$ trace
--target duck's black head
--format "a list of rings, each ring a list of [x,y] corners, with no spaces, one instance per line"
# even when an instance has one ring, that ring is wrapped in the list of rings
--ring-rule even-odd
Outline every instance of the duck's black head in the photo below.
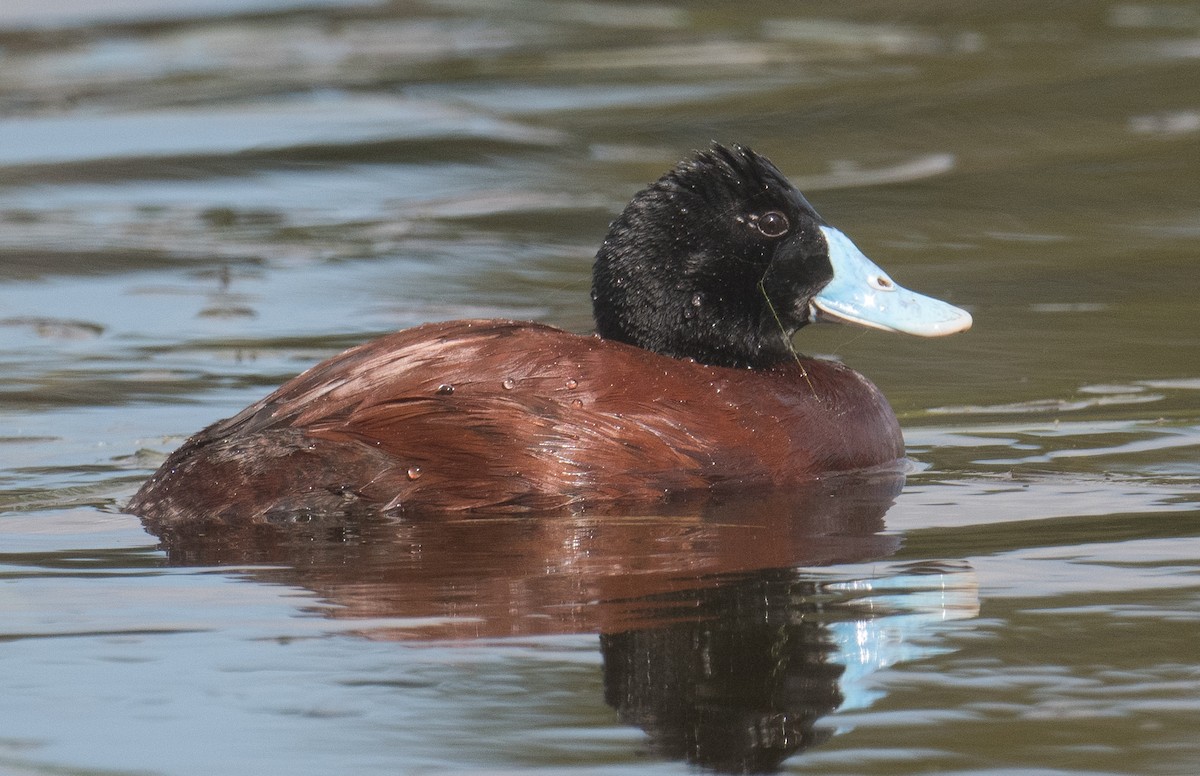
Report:
[[[970,326],[970,317],[958,309],[902,290],[859,252],[842,233],[828,226],[801,194],[769,160],[742,146],[714,146],[677,166],[637,195],[612,224],[595,260],[592,292],[597,331],[601,337],[630,343],[661,354],[721,366],[763,368],[792,358],[790,336],[819,315],[868,326],[928,335],[950,333]],[[877,297],[905,293],[904,304],[911,307],[911,296],[947,309],[926,310],[919,324],[876,315]],[[821,299],[823,289],[838,287],[837,298]],[[868,287],[851,290],[853,274]]]

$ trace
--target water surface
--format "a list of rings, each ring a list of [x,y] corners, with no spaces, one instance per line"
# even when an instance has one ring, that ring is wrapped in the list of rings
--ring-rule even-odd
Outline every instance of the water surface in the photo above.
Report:
[[[693,768],[851,774],[951,773],[1192,774],[1200,770],[1200,667],[1194,642],[1200,622],[1200,95],[1200,3],[1072,2],[995,8],[946,2],[836,3],[379,2],[280,0],[13,2],[0,9],[0,772],[23,773],[687,773]],[[759,494],[701,509],[622,517],[358,524],[163,546],[119,507],[175,445],[321,358],[383,332],[431,320],[478,316],[534,319],[586,332],[590,260],[609,220],[638,188],[710,140],[746,143],[773,158],[824,214],[904,284],[969,308],[977,323],[966,335],[929,342],[837,327],[805,329],[798,347],[850,363],[880,385],[902,419],[912,465],[906,483],[850,479],[780,498]]]

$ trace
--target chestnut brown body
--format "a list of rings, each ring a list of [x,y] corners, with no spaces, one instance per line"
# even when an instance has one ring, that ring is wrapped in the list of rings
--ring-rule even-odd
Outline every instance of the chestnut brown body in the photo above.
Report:
[[[904,453],[898,424],[883,395],[859,373],[836,363],[806,358],[761,370],[710,366],[591,336],[576,335],[535,323],[477,320],[423,325],[353,348],[308,370],[234,417],[205,428],[176,450],[130,502],[129,510],[160,524],[192,520],[227,522],[292,519],[297,515],[364,509],[401,512],[480,510],[510,512],[649,502],[676,494],[727,488],[788,486],[830,473],[895,465]]]

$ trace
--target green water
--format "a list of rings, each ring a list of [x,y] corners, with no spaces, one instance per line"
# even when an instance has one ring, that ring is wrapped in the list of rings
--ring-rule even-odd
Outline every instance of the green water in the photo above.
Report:
[[[1200,773],[1200,506],[1200,2],[900,3],[313,2],[226,0],[37,3],[5,0],[0,18],[0,773],[179,774],[245,773],[679,773],[752,767],[795,773]],[[712,514],[356,526],[347,533],[166,551],[119,507],[173,446],[318,360],[377,334],[431,320],[474,316],[528,318],[587,331],[590,258],[609,221],[634,191],[710,140],[748,143],[785,169],[820,211],[903,284],[970,309],[977,323],[968,334],[931,342],[830,326],[803,330],[799,348],[844,360],[878,383],[900,415],[913,465],[896,503],[869,482],[785,505],[750,498]]]

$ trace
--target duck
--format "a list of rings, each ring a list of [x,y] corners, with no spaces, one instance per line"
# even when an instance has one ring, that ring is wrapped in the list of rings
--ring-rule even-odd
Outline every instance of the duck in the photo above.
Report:
[[[792,337],[811,322],[828,321],[927,337],[948,335],[971,327],[971,314],[951,304],[907,290],[865,256],[845,234],[827,223],[778,167],[746,146],[713,144],[680,162],[634,197],[609,227],[595,258],[591,279],[595,333],[577,334],[537,322],[477,319],[427,323],[367,342],[317,364],[234,416],[214,423],[186,440],[137,491],[126,510],[156,525],[283,523],[362,511],[399,516],[438,513],[504,514],[653,505],[680,497],[794,487],[843,473],[900,470],[905,447],[897,418],[882,393],[864,376],[843,363],[799,354]]]

